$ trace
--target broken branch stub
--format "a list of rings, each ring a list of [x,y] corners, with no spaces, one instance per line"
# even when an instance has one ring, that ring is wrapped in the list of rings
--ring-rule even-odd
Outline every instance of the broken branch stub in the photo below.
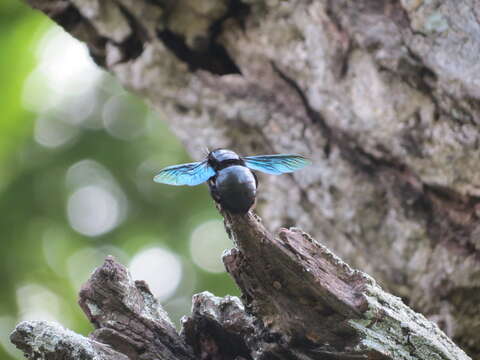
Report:
[[[353,269],[325,247],[300,230],[296,229],[282,229],[276,237],[266,230],[257,216],[250,213],[242,217],[224,214],[227,231],[237,247],[224,256],[225,265],[241,289],[246,308],[259,318],[270,332],[277,334],[293,347],[302,347],[318,353],[335,354],[345,359],[354,356],[364,356],[369,359],[468,359],[467,355],[460,349],[433,323],[409,308],[398,298],[383,291],[373,279],[364,273]]]
[[[133,281],[127,269],[109,256],[103,265],[95,271],[81,290],[79,304],[88,317],[90,321],[97,329],[90,336],[99,341],[107,344],[132,358],[158,358],[172,360],[189,360],[194,359],[192,352],[180,337],[167,315],[151,293],[146,283],[142,281]]]

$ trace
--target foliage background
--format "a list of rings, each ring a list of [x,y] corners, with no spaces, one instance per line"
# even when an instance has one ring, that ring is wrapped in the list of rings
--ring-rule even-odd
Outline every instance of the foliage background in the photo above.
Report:
[[[0,238],[0,359],[22,359],[20,353],[9,344],[8,337],[15,324],[23,319],[55,320],[77,332],[87,334],[91,329],[76,303],[77,292],[95,266],[99,265],[107,254],[112,254],[129,266],[135,278],[146,279],[177,325],[180,317],[189,312],[192,294],[209,289],[217,295],[237,294],[237,290],[223,269],[220,259],[222,251],[229,246],[222,224],[205,185],[193,188],[178,188],[154,184],[151,180],[156,170],[167,165],[190,161],[179,142],[173,136],[162,121],[161,114],[154,114],[142,103],[124,90],[106,73],[97,68],[88,57],[86,49],[39,13],[14,0],[1,0],[0,5],[0,88]]]

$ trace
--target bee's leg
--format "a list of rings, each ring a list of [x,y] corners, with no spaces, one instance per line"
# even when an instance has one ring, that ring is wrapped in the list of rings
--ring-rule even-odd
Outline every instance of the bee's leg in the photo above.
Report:
[[[208,181],[209,190],[212,197],[217,203],[220,203],[221,201],[221,197],[216,186],[216,176],[211,178]]]

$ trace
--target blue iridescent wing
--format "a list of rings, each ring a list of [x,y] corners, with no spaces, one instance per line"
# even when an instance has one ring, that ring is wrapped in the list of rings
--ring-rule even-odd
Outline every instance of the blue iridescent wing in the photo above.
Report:
[[[311,164],[310,160],[300,155],[292,154],[279,154],[275,155],[264,155],[244,157],[242,158],[248,168],[270,174],[276,175],[293,172]]]
[[[154,178],[154,182],[172,185],[184,185],[193,186],[198,185],[206,181],[216,174],[215,173],[214,169],[210,167],[206,160],[201,162],[198,162],[176,165],[162,169]]]

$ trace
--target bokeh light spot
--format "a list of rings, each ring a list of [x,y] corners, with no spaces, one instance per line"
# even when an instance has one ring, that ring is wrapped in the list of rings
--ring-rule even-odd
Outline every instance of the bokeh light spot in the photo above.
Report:
[[[114,178],[107,168],[96,161],[89,159],[84,159],[73,164],[66,172],[66,184],[69,189],[74,190],[84,186],[95,184],[99,185],[110,186],[115,182]]]
[[[60,301],[57,295],[39,284],[28,284],[18,288],[16,293],[17,295],[17,303],[19,311],[19,318],[22,320],[37,320],[60,321]]]
[[[132,140],[144,134],[147,120],[145,105],[138,100],[134,99],[131,95],[125,93],[113,96],[105,103],[103,111],[103,120],[104,126],[108,133],[113,136],[125,140]]]
[[[225,232],[224,227],[222,222],[217,220],[212,220],[204,223],[195,228],[190,237],[190,250],[191,256],[196,265],[209,272],[218,273],[225,271],[224,266],[221,260],[221,255],[225,249],[231,247],[231,243],[228,238]]]
[[[136,280],[144,280],[148,284],[151,291],[160,301],[168,299],[175,291],[179,285],[182,277],[182,265],[180,259],[174,254],[168,250],[156,247],[146,249],[139,252],[131,261],[129,267],[132,277]]]
[[[31,74],[25,83],[23,97],[24,108],[36,112],[44,112],[58,105],[68,97],[78,97],[89,91],[99,80],[103,73],[94,63],[88,53],[87,47],[64,31],[59,27],[53,27],[42,39],[39,43],[37,54],[38,58],[38,66]]]
[[[67,208],[68,219],[72,228],[83,235],[94,237],[104,234],[114,229],[121,221],[121,215],[120,204],[118,200],[112,192],[102,186],[96,185],[90,185],[77,189],[69,198]]]
[[[72,141],[79,133],[78,128],[69,124],[54,118],[54,117],[41,116],[35,121],[34,137],[37,143],[48,148],[56,148],[64,145]]]

